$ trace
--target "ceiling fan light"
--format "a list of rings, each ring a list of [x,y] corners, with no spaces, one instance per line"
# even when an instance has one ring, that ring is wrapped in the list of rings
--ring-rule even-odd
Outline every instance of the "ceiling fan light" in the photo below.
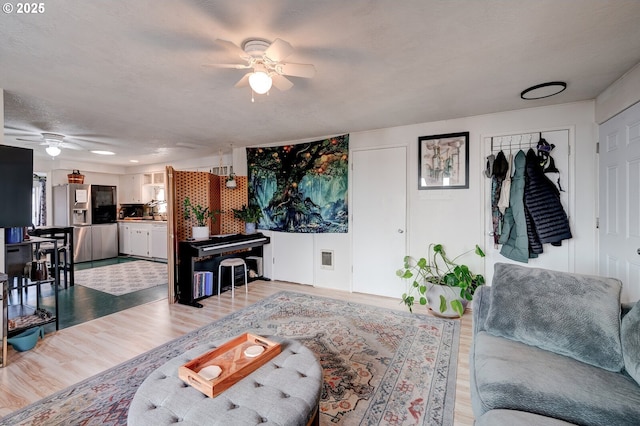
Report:
[[[254,92],[259,94],[263,94],[267,93],[270,89],[272,85],[272,80],[270,76],[266,73],[262,71],[258,71],[253,73],[249,77],[249,84]]]
[[[61,149],[59,147],[55,146],[48,146],[46,149],[47,154],[51,156],[51,157],[55,157],[59,155],[61,153]]]

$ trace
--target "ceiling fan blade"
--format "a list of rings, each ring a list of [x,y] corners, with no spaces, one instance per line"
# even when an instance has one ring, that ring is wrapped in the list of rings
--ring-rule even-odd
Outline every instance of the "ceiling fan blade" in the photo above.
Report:
[[[249,77],[252,73],[251,72],[246,74],[233,86],[237,88],[248,86],[249,82]]]
[[[232,53],[237,55],[241,58],[248,61],[251,57],[250,55],[249,55],[243,50],[238,46],[232,42],[225,40],[220,39],[216,39],[215,42],[224,47]]]
[[[283,91],[289,90],[293,85],[293,84],[290,80],[283,76],[278,74],[275,74],[271,76],[272,80],[274,86],[280,90]]]
[[[34,132],[21,128],[13,126],[7,125],[5,125],[4,128],[5,131],[4,134],[17,134],[17,133],[21,134],[25,134],[34,133]],[[9,132],[6,131],[9,130]]]
[[[63,142],[58,145],[62,148],[63,148],[75,150],[83,150],[83,148],[78,145],[74,143],[68,142]]]
[[[275,65],[275,70],[280,74],[290,76],[306,78],[311,78],[315,76],[316,70],[314,66],[310,64],[284,63]]]
[[[82,142],[86,142],[92,144],[110,146],[118,145],[114,142],[108,142],[102,141],[92,138],[90,139],[82,137],[76,136],[69,136],[65,138],[65,142],[67,142],[67,140],[70,140]],[[75,144],[79,146],[81,145],[77,144]],[[71,142],[69,143],[73,143],[75,142]]]
[[[294,49],[289,43],[281,39],[277,38],[271,44],[264,53],[265,57],[274,62],[279,62],[293,53]]]
[[[16,138],[17,141],[21,141],[29,143],[38,143],[43,145],[47,143],[43,142],[42,143],[42,139],[32,139]]]
[[[247,64],[246,65],[240,64],[203,64],[203,66],[208,67],[224,68],[237,69],[247,69],[251,67]]]

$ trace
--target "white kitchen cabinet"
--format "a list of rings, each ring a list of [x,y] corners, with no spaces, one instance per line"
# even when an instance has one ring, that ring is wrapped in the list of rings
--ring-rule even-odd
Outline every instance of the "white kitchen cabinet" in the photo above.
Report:
[[[129,236],[130,231],[129,224],[125,223],[118,223],[119,250],[119,253],[129,255],[130,253],[130,234]]]
[[[142,179],[142,183],[145,185],[156,185],[163,186],[165,182],[165,176],[164,172],[152,172],[148,173],[144,173]]]
[[[128,174],[119,176],[118,198],[119,204],[140,204],[144,203],[143,199],[142,188],[143,175],[139,174]]]
[[[118,224],[120,249],[120,253],[138,257],[152,258],[157,259],[167,259],[167,222],[139,221],[134,221],[133,223],[121,222]]]
[[[151,224],[150,243],[150,256],[153,258],[163,259],[167,259],[167,227],[166,223],[161,224]]]
[[[133,256],[148,257],[150,256],[149,249],[149,242],[150,228],[146,225],[130,225],[129,230],[129,246],[130,252],[129,254]]]

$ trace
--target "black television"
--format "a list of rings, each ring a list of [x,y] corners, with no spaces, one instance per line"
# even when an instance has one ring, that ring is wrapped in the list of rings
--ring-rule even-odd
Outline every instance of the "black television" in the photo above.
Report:
[[[33,170],[33,150],[31,149],[0,145],[0,228],[23,227],[31,225],[32,221],[32,202]]]

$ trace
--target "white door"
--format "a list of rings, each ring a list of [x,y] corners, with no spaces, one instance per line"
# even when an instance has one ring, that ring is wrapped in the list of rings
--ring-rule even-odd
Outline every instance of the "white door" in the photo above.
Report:
[[[358,151],[354,151],[351,157],[353,175],[352,182],[352,214],[353,291],[400,298],[404,290],[395,274],[406,252],[406,164],[406,146]]]
[[[640,102],[602,124],[599,129],[599,186],[600,190],[599,201],[599,216],[600,220],[599,231],[600,244],[599,259],[599,274],[607,276],[616,277],[623,282],[622,302],[632,302],[640,299]]]
[[[492,282],[494,265],[496,262],[517,264],[566,272],[571,272],[570,257],[570,248],[571,240],[564,240],[561,246],[553,246],[549,244],[544,244],[544,252],[534,259],[530,259],[527,265],[510,260],[500,254],[501,245],[494,246],[493,229],[491,209],[491,179],[485,177],[485,198],[485,252],[486,256],[485,267],[485,278],[488,284]],[[569,165],[569,130],[559,130],[555,131],[542,132],[541,136],[550,144],[556,145],[550,153],[559,172],[560,186],[563,190],[560,194],[562,204],[571,224],[571,212],[569,208],[569,184],[572,177]],[[502,149],[508,159],[510,152],[514,157],[521,148],[526,153],[531,146],[535,151],[539,137],[538,133],[493,137],[493,151],[491,138],[485,138],[485,150],[486,156],[493,152],[494,156]],[[556,181],[556,175],[548,175],[552,180]],[[571,230],[575,239],[575,229]]]

